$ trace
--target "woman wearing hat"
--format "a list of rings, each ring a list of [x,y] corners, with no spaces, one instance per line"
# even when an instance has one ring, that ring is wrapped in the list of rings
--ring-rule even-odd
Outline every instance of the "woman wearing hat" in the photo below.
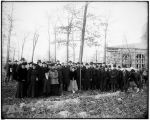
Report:
[[[71,92],[76,93],[74,92],[78,90],[77,81],[76,83],[77,77],[77,72],[75,67],[73,65],[70,69],[70,84],[68,88],[68,91],[73,91]]]
[[[51,68],[50,64],[48,64],[48,69],[45,64],[43,67],[45,76],[44,81],[44,85],[43,90],[44,96],[48,97],[50,95],[51,89],[51,80],[49,76],[49,71]]]

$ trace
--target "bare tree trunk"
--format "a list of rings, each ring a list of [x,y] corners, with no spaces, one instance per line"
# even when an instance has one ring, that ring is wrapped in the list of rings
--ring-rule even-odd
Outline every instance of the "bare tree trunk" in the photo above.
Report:
[[[35,31],[33,39],[33,46],[32,57],[32,61],[33,63],[35,49],[36,47],[36,45],[38,41],[39,34],[35,33],[37,32]]]
[[[35,49],[33,47],[32,57],[32,61],[33,63],[34,53]]]
[[[24,47],[26,40],[26,39],[28,36],[29,35],[25,36],[22,44],[22,48],[21,55],[21,59],[23,56]]]
[[[84,12],[83,22],[82,33],[82,37],[81,42],[80,49],[79,60],[81,64],[82,61],[83,54],[84,40],[85,33],[86,21],[86,17],[88,5],[88,3],[86,1]]]
[[[97,48],[96,50],[96,64],[97,62]]]
[[[68,65],[69,53],[69,29],[67,32],[67,38],[66,47],[67,49],[66,48],[67,52],[67,63]],[[69,26],[68,25],[68,27],[69,27]]]
[[[73,47],[73,62],[75,62],[75,45],[74,40],[74,36],[72,35]]]
[[[49,58],[49,62],[50,60],[50,37],[49,24],[49,17],[48,20],[48,35],[49,47],[49,56],[48,54]]]
[[[50,35],[48,30],[48,32],[49,40],[48,38],[49,44],[49,56],[48,54],[49,58],[49,62],[50,60]]]
[[[13,4],[12,7],[11,14],[12,15],[8,16],[8,21],[10,22],[9,25],[8,38],[7,51],[6,64],[6,65],[7,67],[8,66],[8,64],[9,59],[10,55],[9,56],[10,52],[10,44],[11,38],[13,27]],[[7,68],[6,66],[6,70],[7,71],[8,71],[8,67]],[[6,73],[6,74],[7,74],[8,73]]]
[[[80,62],[80,91],[81,89],[81,75],[82,77],[81,72],[81,65],[83,54],[84,40],[85,33],[86,21],[86,17],[88,5],[88,2],[86,2],[84,12],[83,23],[82,32],[82,36],[80,48],[79,60]]]
[[[106,54],[107,42],[106,44],[107,36],[107,31],[108,25],[106,25],[105,33],[105,37],[104,48],[104,58],[103,62],[107,63],[106,62]]]
[[[56,32],[56,26],[55,29],[55,63],[57,58],[56,46],[57,40],[56,35],[57,37]]]
[[[14,48],[13,60],[14,61],[16,49]]]
[[[19,44],[19,40],[17,40],[18,48],[18,62],[20,57],[19,55],[20,53]]]

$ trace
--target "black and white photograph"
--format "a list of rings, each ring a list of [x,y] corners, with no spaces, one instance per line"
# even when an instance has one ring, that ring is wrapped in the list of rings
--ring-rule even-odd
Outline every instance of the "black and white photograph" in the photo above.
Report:
[[[1,119],[67,119],[118,119],[149,119],[149,33],[149,1],[9,1],[5,0],[1,2]]]

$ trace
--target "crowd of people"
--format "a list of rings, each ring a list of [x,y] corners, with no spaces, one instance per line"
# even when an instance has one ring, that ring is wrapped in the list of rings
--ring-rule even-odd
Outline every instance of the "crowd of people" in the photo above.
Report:
[[[85,91],[88,90],[98,90],[103,92],[112,91],[114,92],[118,90],[126,92],[131,85],[133,89],[136,87],[140,89],[138,90],[142,90],[143,86],[143,79],[145,80],[145,84],[148,80],[148,76],[146,71],[137,70],[131,69],[129,72],[126,67],[126,66],[121,67],[114,64],[113,66],[109,65],[107,65],[104,63],[100,64],[91,62],[83,64],[84,63],[75,63],[71,61],[68,62],[68,64],[64,63],[61,63],[58,61],[55,63],[49,61],[47,62],[41,62],[41,60],[38,60],[37,63],[27,63],[23,57],[19,62],[17,61],[11,62],[10,60],[7,69],[7,78],[6,82],[13,80],[17,81],[17,89],[15,97],[18,98],[31,97],[31,98],[44,96],[47,97],[47,96],[62,95],[64,91],[70,91],[74,93],[79,90]]]

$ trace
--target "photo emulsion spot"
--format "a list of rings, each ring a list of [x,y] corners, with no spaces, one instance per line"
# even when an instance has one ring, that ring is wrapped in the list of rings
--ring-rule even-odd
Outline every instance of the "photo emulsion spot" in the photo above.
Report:
[[[127,118],[140,119],[148,118],[148,104],[149,84],[148,73],[149,68],[148,64],[149,58],[149,44],[148,40],[149,22],[148,16],[149,10],[148,6],[150,2],[142,1],[138,2],[130,1],[107,1],[103,2],[97,1],[94,2],[90,1],[36,1],[2,1],[1,4],[1,31],[1,87],[1,119],[33,119],[46,118],[51,119],[56,118],[61,119],[74,118],[78,119],[82,118],[91,119],[108,119],[115,118],[123,119]]]

